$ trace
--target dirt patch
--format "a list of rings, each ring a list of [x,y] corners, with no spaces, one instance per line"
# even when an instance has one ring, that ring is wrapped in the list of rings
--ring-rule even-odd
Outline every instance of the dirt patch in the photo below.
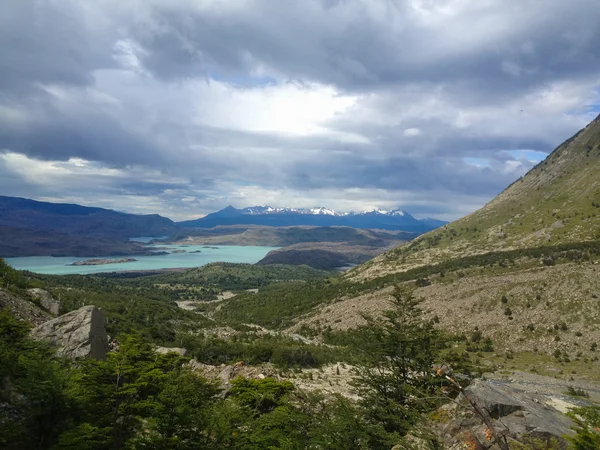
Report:
[[[236,294],[230,291],[225,291],[217,295],[217,300],[226,300],[232,298],[236,296]]]

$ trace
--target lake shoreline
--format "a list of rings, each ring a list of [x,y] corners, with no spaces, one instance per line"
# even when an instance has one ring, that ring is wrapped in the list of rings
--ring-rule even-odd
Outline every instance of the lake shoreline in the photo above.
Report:
[[[104,259],[103,263],[91,265],[84,263],[93,258],[75,257],[64,257],[38,256],[5,258],[6,262],[14,268],[20,270],[26,270],[36,273],[54,275],[80,275],[106,273],[118,273],[129,272],[133,274],[145,272],[159,273],[163,270],[183,270],[203,266],[210,263],[217,262],[245,263],[254,264],[263,258],[269,252],[278,247],[254,246],[220,246],[216,248],[206,248],[202,246],[193,246],[187,245],[183,247],[176,245],[146,246],[146,254],[141,256],[137,255],[133,258],[129,255],[114,255]],[[126,263],[117,260],[136,259]]]

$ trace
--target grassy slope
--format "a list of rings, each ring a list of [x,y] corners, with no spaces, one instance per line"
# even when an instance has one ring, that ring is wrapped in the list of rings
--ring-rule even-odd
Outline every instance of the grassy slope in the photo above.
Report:
[[[224,263],[218,262],[182,272],[159,275],[149,279],[155,283],[175,283],[192,285],[213,286],[222,289],[247,289],[256,288],[277,282],[320,279],[328,275],[328,272],[323,271],[304,266],[272,265],[268,267],[250,264]]]
[[[432,286],[418,289],[417,294],[425,299],[424,307],[440,318],[440,326],[448,331],[470,335],[478,325],[485,336],[493,336],[498,348],[519,351],[537,349],[547,356],[558,350],[569,355],[582,354],[591,359],[598,355],[590,347],[600,340],[600,286],[597,280],[600,238],[600,118],[560,146],[544,161],[479,211],[385,254],[347,273],[341,284],[354,284],[359,292],[347,292],[336,299],[324,299],[323,304],[307,312],[304,317],[288,321],[295,332],[304,325],[318,332],[329,328],[343,330],[361,323],[360,313],[375,313],[385,308],[390,286],[395,283],[415,284],[414,280],[428,278]]]
[[[600,239],[600,115],[583,130],[560,146],[525,176],[514,183],[484,207],[468,216],[422,236],[410,243],[385,254],[349,273],[350,278],[366,279],[467,255],[494,251],[543,246]]]
[[[266,291],[252,298],[234,300],[222,307],[219,314],[224,319],[234,320],[249,316],[269,327],[288,327],[298,333],[304,324],[318,333],[328,329],[345,329],[361,323],[360,313],[375,313],[385,307],[389,288],[395,283],[414,284],[414,280],[427,277],[433,286],[418,289],[417,294],[425,299],[425,307],[440,318],[440,326],[452,332],[471,334],[478,325],[485,335],[493,337],[499,350],[511,349],[517,351],[539,349],[542,354],[551,355],[558,349],[565,354],[595,358],[591,345],[600,340],[600,286],[597,280],[599,257],[600,201],[600,117],[573,138],[563,144],[542,163],[479,211],[385,254],[351,271],[341,279],[331,280],[332,286],[311,291],[312,285],[304,288],[305,297],[282,285],[270,292]]]

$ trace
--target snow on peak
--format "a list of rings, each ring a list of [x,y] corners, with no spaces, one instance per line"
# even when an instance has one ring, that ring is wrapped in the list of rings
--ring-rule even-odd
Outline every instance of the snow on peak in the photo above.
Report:
[[[263,214],[291,213],[313,215],[344,216],[348,216],[366,214],[376,214],[390,216],[407,216],[406,212],[400,209],[396,209],[390,210],[378,208],[367,209],[360,213],[350,212],[346,212],[340,213],[332,209],[323,207],[305,208],[273,207],[266,205],[255,206],[244,208],[242,211],[246,214],[256,215]]]
[[[376,214],[392,216],[405,216],[408,214],[407,213],[400,209],[391,210],[387,210],[378,208],[374,208],[372,209],[366,210],[361,214]]]
[[[330,215],[334,216],[339,215],[333,210],[322,207],[318,207],[320,208],[314,208],[310,209],[310,213],[312,214],[319,215]]]

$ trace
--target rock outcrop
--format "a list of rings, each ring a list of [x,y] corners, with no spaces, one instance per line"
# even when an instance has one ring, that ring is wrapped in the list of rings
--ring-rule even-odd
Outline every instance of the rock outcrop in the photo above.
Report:
[[[221,388],[226,392],[231,388],[231,383],[235,378],[240,377],[254,379],[274,378],[279,381],[282,379],[274,368],[248,366],[241,362],[231,365],[222,364],[219,366],[210,365],[201,363],[194,359],[189,362],[190,368],[205,377],[211,379],[219,380]]]
[[[108,350],[108,339],[105,327],[106,320],[102,310],[90,305],[71,312],[39,325],[31,331],[31,338],[49,343],[59,348],[56,353],[75,359],[86,357],[98,359],[104,359]]]
[[[156,352],[160,354],[176,353],[181,356],[185,356],[186,352],[188,351],[184,348],[170,347],[163,347],[157,346],[155,349]]]
[[[27,321],[35,326],[43,323],[51,318],[50,314],[29,301],[16,296],[4,290],[0,289],[0,309],[8,308],[13,315],[18,319]]]
[[[53,297],[45,290],[37,288],[31,288],[26,291],[35,299],[39,301],[41,306],[55,316],[59,315],[60,311],[60,302]]]
[[[565,446],[564,436],[572,433],[571,429],[572,421],[565,415],[547,404],[547,398],[541,395],[529,394],[513,389],[509,386],[498,382],[475,380],[455,401],[444,406],[432,414],[432,427],[439,440],[443,441],[444,448],[453,449],[465,448],[465,445],[482,450],[503,448],[498,442],[522,441],[529,438],[546,440],[555,439],[561,446]]]

